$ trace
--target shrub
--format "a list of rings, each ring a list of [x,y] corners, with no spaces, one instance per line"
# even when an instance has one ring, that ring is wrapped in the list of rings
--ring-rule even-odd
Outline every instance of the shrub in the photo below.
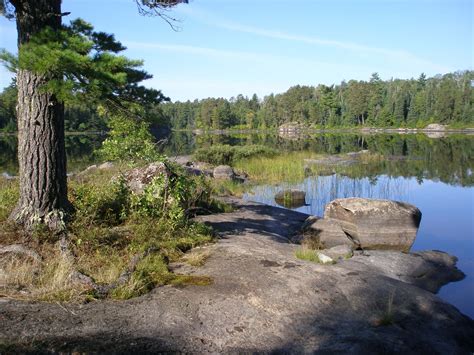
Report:
[[[158,153],[153,135],[149,132],[149,123],[131,118],[128,118],[120,115],[116,115],[109,119],[107,124],[110,129],[108,137],[102,144],[102,146],[97,153],[103,159],[109,161],[118,161],[131,163],[133,164],[142,161],[151,162],[160,160],[164,157]]]
[[[87,224],[95,223],[109,225],[115,225],[119,224],[125,220],[129,213],[130,207],[130,192],[123,179],[118,179],[104,185],[83,184],[76,185],[71,188],[71,200],[76,210],[76,218]]]
[[[12,181],[0,178],[0,222],[6,220],[13,209],[18,199],[19,195],[19,190],[17,181]]]

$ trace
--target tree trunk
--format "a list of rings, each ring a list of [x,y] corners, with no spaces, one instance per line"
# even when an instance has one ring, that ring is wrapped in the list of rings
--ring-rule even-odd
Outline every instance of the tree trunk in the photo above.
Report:
[[[20,199],[10,218],[29,229],[38,223],[42,223],[54,230],[61,230],[64,226],[64,214],[68,212],[70,208],[67,196],[66,158],[64,136],[64,106],[53,95],[42,90],[43,85],[52,77],[37,74],[27,70],[20,69],[17,74],[18,102],[17,108],[18,126],[18,153],[20,184]],[[15,7],[19,48],[30,40],[32,36],[46,28],[61,29],[61,0],[10,0]]]

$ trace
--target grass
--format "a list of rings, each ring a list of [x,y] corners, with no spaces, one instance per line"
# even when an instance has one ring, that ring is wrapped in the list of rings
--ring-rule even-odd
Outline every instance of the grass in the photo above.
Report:
[[[191,264],[202,265],[209,256],[202,252],[186,253],[196,247],[213,242],[212,232],[208,226],[190,221],[186,213],[187,209],[195,205],[210,210],[224,210],[229,207],[211,198],[210,185],[201,183],[198,178],[181,176],[179,171],[164,199],[159,180],[152,191],[145,191],[143,196],[137,197],[118,179],[112,179],[121,169],[117,168],[109,171],[98,170],[71,178],[69,186],[69,198],[76,208],[76,212],[68,226],[68,236],[71,250],[75,256],[74,262],[68,262],[59,255],[59,250],[54,237],[49,231],[39,228],[32,234],[26,234],[7,219],[18,198],[18,186],[16,181],[0,180],[0,245],[19,243],[38,252],[43,259],[39,263],[26,256],[5,255],[0,258],[0,294],[7,297],[34,300],[87,302],[97,297],[91,288],[72,283],[70,276],[73,269],[89,276],[98,284],[109,284],[114,283],[136,255],[147,254],[137,265],[128,282],[114,289],[107,297],[117,299],[126,299],[139,296],[160,285],[206,285],[212,282],[207,276],[193,277],[173,274],[168,268],[168,263],[185,258]]]
[[[181,260],[192,266],[198,267],[204,265],[204,264],[209,257],[211,252],[207,251],[209,250],[196,248],[196,249],[184,255]]]
[[[388,298],[386,308],[382,313],[380,317],[375,320],[374,325],[377,326],[386,326],[393,325],[395,322],[395,315],[393,307],[394,300],[395,294],[395,289],[389,294]]]
[[[260,145],[233,146],[227,145],[212,145],[214,146],[197,149],[194,154],[194,158],[199,161],[202,161],[217,165],[233,165],[235,161],[255,156],[264,156],[268,157],[273,156],[278,152],[270,148]]]
[[[301,182],[305,177],[305,164],[304,159],[316,159],[322,156],[313,152],[303,151],[296,152],[284,153],[271,157],[261,156],[238,160],[235,164],[235,167],[246,172],[249,176],[252,182],[259,183],[266,183],[275,184],[283,181],[291,183]]]

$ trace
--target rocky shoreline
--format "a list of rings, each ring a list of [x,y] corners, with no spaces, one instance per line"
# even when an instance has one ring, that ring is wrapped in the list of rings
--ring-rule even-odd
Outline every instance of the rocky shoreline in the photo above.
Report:
[[[211,225],[220,236],[217,243],[192,251],[208,253],[209,257],[202,267],[193,267],[183,263],[169,265],[177,273],[208,276],[214,281],[209,286],[160,287],[140,298],[120,302],[108,301],[83,304],[28,303],[15,300],[0,299],[0,340],[5,352],[98,352],[111,353],[172,351],[197,353],[212,352],[370,353],[437,353],[468,354],[474,350],[474,321],[433,294],[441,285],[458,278],[460,272],[455,266],[455,258],[441,252],[404,253],[393,251],[356,251],[353,257],[333,265],[322,265],[297,259],[294,252],[299,246],[290,242],[290,238],[297,233],[308,216],[294,211],[248,202],[233,198],[225,198],[234,208],[233,212],[197,217],[200,221]]]
[[[83,304],[40,303],[0,298],[0,353],[32,352],[37,353],[79,352],[120,353],[191,352],[334,353],[377,354],[408,353],[471,354],[474,350],[474,321],[434,294],[445,284],[462,279],[464,275],[456,266],[457,258],[437,250],[412,253],[393,250],[369,250],[365,248],[371,241],[363,238],[363,231],[376,222],[378,230],[390,222],[391,214],[397,216],[396,224],[406,224],[404,248],[413,241],[422,214],[412,206],[382,202],[368,204],[360,199],[335,200],[328,207],[323,219],[294,211],[224,196],[221,201],[233,207],[232,212],[199,216],[194,219],[211,226],[217,235],[218,242],[193,250],[189,253],[205,254],[207,259],[203,266],[191,266],[184,262],[170,263],[170,270],[178,274],[203,276],[213,281],[210,285],[167,286],[159,287],[144,296],[127,301],[103,301]],[[175,157],[174,161],[184,166],[189,174],[204,174],[223,179],[242,179],[230,167],[214,169],[191,162],[190,157]],[[302,260],[295,256],[307,240],[322,242],[330,249],[320,251],[332,261],[326,264]],[[141,170],[132,170],[127,176],[134,187],[138,189],[155,174],[163,170],[159,164],[153,164]],[[369,214],[373,210],[388,215],[375,222]],[[90,169],[108,169],[111,165],[106,163]],[[387,244],[399,236],[386,234]],[[339,256],[333,248],[343,250]]]

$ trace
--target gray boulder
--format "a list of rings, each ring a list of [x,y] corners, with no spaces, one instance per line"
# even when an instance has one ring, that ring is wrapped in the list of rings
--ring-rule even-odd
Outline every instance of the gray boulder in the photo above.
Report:
[[[138,194],[143,192],[145,186],[149,184],[155,177],[162,176],[166,178],[170,177],[171,173],[165,163],[161,162],[156,162],[149,165],[143,168],[136,168],[127,172],[124,174],[126,181],[127,185],[131,191]]]
[[[276,203],[282,206],[289,208],[293,208],[300,207],[305,205],[305,198],[306,194],[304,191],[293,189],[287,189],[289,190],[284,190],[277,193],[274,198]]]
[[[114,166],[115,165],[111,162],[105,162],[101,164],[97,167],[100,170],[108,170],[113,168]]]
[[[337,199],[331,202],[326,206],[324,215],[325,219],[330,219],[341,226],[343,231],[347,234],[364,249],[382,249],[408,251],[414,242],[421,219],[421,213],[419,209],[412,205],[397,201],[360,198],[348,198],[344,199]]]
[[[309,216],[303,225],[302,230],[302,234],[299,238],[299,240],[292,240],[295,242],[299,242],[304,246],[311,249],[326,249],[341,245],[345,245],[351,248],[359,246],[352,241],[351,241],[338,224],[331,220],[321,218],[314,216]]]
[[[233,168],[227,165],[222,165],[215,167],[213,171],[213,176],[215,179],[224,180],[233,180],[235,176],[235,172],[234,172]]]

